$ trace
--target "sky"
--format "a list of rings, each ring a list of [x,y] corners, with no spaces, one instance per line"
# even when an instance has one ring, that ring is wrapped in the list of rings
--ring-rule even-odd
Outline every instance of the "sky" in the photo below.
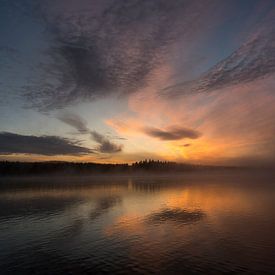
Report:
[[[212,165],[273,165],[275,157],[275,0],[111,0],[0,0],[0,160],[25,161],[46,161],[50,160],[113,163],[130,163],[145,159],[151,159]]]

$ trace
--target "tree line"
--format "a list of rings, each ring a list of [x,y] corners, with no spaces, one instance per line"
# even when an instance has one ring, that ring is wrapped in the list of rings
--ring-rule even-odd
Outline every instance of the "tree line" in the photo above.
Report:
[[[222,168],[227,168],[223,167],[207,166],[173,162],[156,160],[144,160],[130,164],[111,164],[93,163],[89,162],[85,163],[77,162],[62,162],[58,161],[40,162],[20,162],[0,161],[0,176],[15,175],[37,175],[62,174],[70,175],[71,174],[78,174],[82,175],[95,174],[121,173],[142,172],[181,172],[197,170],[213,169]]]

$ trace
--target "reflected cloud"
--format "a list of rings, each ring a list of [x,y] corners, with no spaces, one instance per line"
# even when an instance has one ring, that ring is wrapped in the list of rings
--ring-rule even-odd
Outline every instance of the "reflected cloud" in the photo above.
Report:
[[[101,198],[97,201],[96,206],[90,214],[90,219],[93,220],[94,220],[105,213],[109,210],[111,209],[122,202],[122,201],[121,197],[117,196],[108,196],[110,197],[105,197]]]
[[[82,219],[76,219],[72,221],[72,223],[67,226],[56,235],[53,237],[52,241],[55,242],[63,242],[67,240],[69,238],[73,238],[79,236],[84,226],[84,222],[86,222]]]
[[[26,218],[30,216],[37,215],[43,216],[47,217],[49,214],[54,213],[56,214],[66,210],[68,208],[73,206],[77,201],[77,197],[45,197],[46,198],[40,197],[27,197],[27,196],[19,198],[14,195],[8,199],[1,195],[0,204],[0,220],[11,219],[11,218],[22,217]]]
[[[200,221],[201,219],[205,217],[206,214],[201,210],[196,210],[192,211],[179,208],[166,208],[164,209],[163,209],[158,212],[153,213],[147,216],[146,221],[147,222],[153,224],[159,224],[167,222],[174,222],[181,225],[188,224]]]

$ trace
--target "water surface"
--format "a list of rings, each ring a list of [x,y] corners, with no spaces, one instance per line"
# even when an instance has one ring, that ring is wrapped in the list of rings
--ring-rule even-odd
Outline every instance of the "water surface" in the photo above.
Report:
[[[190,176],[136,177],[75,178],[35,179],[2,180],[0,191],[0,274],[11,274],[112,273],[147,273],[170,274],[186,273],[217,274],[221,273],[252,274],[275,274],[275,220],[275,186],[273,178],[263,177],[251,177],[220,175],[204,176],[188,175]]]

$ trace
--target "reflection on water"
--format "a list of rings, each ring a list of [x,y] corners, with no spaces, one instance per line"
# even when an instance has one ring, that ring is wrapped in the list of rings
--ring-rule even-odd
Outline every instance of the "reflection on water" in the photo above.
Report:
[[[17,274],[32,273],[47,274],[74,273],[177,273],[199,273],[203,274],[222,273],[275,274],[275,242],[275,210],[274,206],[275,186],[273,179],[257,177],[250,178],[217,175],[213,177],[194,176],[176,177],[138,177],[129,179],[125,177],[116,177],[111,180],[89,179],[75,179],[69,182],[63,179],[48,180],[30,180],[26,182],[2,183],[0,190],[0,266],[1,274]]]
[[[200,210],[192,211],[185,210],[180,208],[175,208],[167,209],[167,208],[151,214],[148,217],[148,222],[158,224],[156,223],[161,223],[165,222],[170,221],[174,222],[178,224],[182,224],[193,223],[200,220],[204,216],[204,212]]]

